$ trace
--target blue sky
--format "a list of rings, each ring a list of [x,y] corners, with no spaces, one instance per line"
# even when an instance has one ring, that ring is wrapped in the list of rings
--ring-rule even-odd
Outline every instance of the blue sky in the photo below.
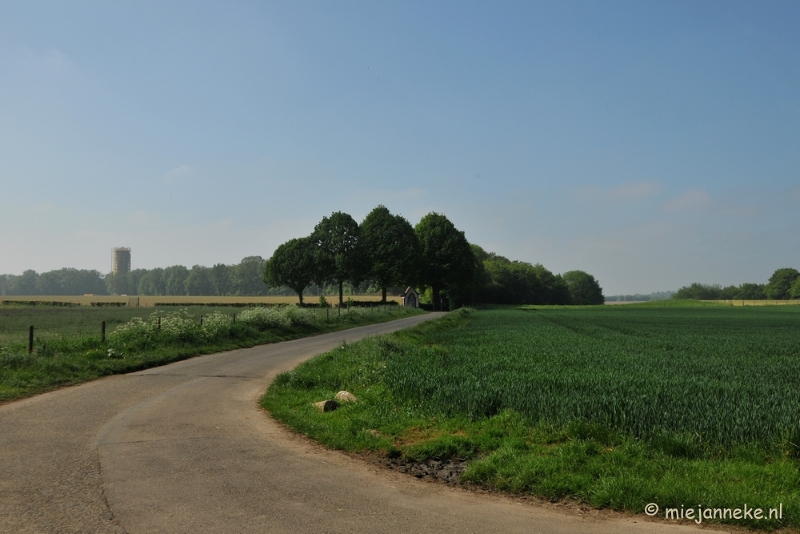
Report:
[[[5,2],[0,12],[0,272],[44,271],[65,266],[109,271],[112,246],[131,246],[133,267],[234,263],[249,255],[269,256],[282,241],[309,233],[320,218],[340,209],[360,220],[379,203],[415,222],[431,210],[445,213],[474,243],[513,259],[543,264],[556,273],[580,268],[597,276],[607,295],[673,289],[694,282],[734,284],[765,281],[776,268],[800,265],[800,8],[797,2],[113,2]]]

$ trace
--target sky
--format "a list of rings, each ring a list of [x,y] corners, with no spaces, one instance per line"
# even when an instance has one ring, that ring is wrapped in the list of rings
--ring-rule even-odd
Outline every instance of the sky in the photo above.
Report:
[[[379,203],[415,224],[430,211],[444,213],[474,243],[511,259],[542,264],[556,274],[580,268],[596,276],[606,295],[671,290],[696,282],[721,284],[764,283],[776,269],[800,264],[800,2],[578,2],[371,2],[166,2],[3,1],[0,5],[0,273],[42,272],[65,267],[110,271],[112,247],[132,247],[132,268],[238,263],[244,256],[268,256],[284,241],[309,234],[320,218],[342,210],[360,221]]]

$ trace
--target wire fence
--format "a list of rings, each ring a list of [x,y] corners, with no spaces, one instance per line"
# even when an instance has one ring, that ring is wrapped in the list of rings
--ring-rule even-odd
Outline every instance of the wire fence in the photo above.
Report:
[[[73,339],[89,337],[96,337],[104,340],[107,333],[111,333],[116,327],[127,322],[118,318],[108,319],[95,319],[77,324],[37,325],[35,319],[31,317],[32,324],[25,326],[19,324],[20,320],[16,319],[14,325],[0,323],[0,346],[18,345],[27,343],[30,351],[35,341],[46,341],[58,339]],[[314,313],[317,323],[325,323],[339,320],[355,313],[368,317],[393,311],[402,312],[406,310],[402,306],[381,304],[372,306],[354,306],[306,308]],[[194,315],[201,327],[206,313]],[[235,324],[238,312],[225,312]],[[155,314],[159,321],[161,317],[165,317],[170,311],[159,311]],[[146,319],[151,316],[141,318]]]

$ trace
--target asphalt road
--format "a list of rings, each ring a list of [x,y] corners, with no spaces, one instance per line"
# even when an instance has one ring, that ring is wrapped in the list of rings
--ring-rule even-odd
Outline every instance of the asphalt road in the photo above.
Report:
[[[274,376],[310,357],[348,341],[404,328],[434,317],[430,314],[277,344],[204,356],[145,371],[106,378],[0,406],[0,533],[182,533],[495,532],[556,533],[589,532],[702,532],[696,529],[647,521],[643,518],[561,511],[551,506],[522,504],[511,498],[468,492],[392,472],[316,445],[283,429],[258,407],[256,402]]]

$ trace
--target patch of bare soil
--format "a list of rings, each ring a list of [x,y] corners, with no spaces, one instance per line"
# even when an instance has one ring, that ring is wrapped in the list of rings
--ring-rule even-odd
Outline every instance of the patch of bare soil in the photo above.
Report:
[[[377,458],[375,462],[386,468],[414,476],[419,479],[436,480],[451,485],[460,485],[459,477],[466,468],[467,462],[461,459],[449,460],[428,460],[424,462],[416,462],[401,458]]]

